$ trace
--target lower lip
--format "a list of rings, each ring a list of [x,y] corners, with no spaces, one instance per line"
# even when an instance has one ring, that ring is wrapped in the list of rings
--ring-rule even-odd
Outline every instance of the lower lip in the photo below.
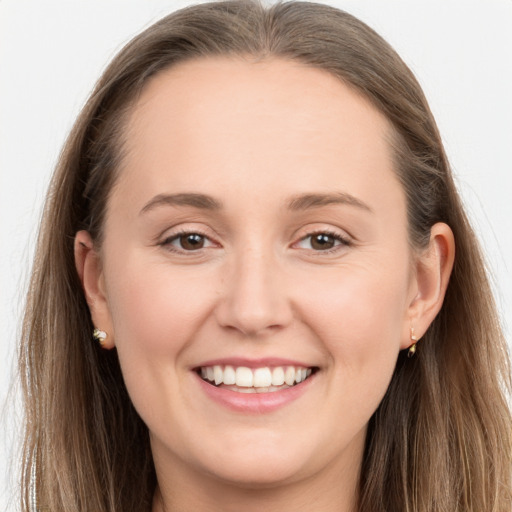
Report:
[[[212,385],[203,380],[200,376],[196,374],[197,379],[201,388],[210,399],[228,408],[237,412],[259,414],[272,412],[291,403],[301,397],[310,387],[315,377],[315,373],[304,381],[289,388],[278,391],[263,393],[243,393]]]

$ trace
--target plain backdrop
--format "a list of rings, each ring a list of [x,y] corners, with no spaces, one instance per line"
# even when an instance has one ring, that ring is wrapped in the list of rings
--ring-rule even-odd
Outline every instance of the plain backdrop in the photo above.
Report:
[[[18,460],[14,450],[20,427],[16,390],[8,395],[9,384],[14,380],[14,360],[21,313],[45,190],[64,139],[93,85],[108,61],[134,35],[167,13],[193,2],[154,0],[44,0],[0,0],[0,387],[0,510],[16,510],[9,500],[17,483],[16,464],[9,466],[9,460]],[[494,282],[497,300],[509,342],[512,325],[512,112],[512,0],[447,1],[443,0],[342,0],[326,2],[359,16],[388,40],[414,71],[423,87],[438,122],[459,188],[484,248]]]

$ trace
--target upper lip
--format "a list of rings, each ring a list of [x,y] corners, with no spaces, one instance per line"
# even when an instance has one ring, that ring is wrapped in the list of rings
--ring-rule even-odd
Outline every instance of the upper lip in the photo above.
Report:
[[[316,367],[314,365],[301,361],[276,357],[259,358],[255,359],[243,357],[228,357],[226,358],[221,358],[204,361],[199,364],[194,366],[194,369],[212,366],[226,366],[256,368],[282,366],[290,366],[308,368]]]

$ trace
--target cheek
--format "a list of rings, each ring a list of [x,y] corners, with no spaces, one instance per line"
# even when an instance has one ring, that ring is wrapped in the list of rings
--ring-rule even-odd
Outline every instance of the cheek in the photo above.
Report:
[[[164,263],[138,262],[135,257],[122,266],[124,272],[111,271],[108,284],[111,309],[117,343],[143,346],[144,350],[149,350],[159,353],[168,353],[171,346],[178,349],[177,340],[186,340],[193,327],[201,323],[208,311],[212,300],[212,286],[204,286],[207,282],[211,283],[211,275],[209,280],[199,272],[192,273],[175,269]]]
[[[310,282],[307,301],[303,310],[309,326],[315,333],[327,352],[336,376],[335,385],[351,396],[365,396],[369,401],[369,409],[376,408],[386,390],[392,375],[400,348],[404,322],[406,318],[408,282],[407,272],[391,272],[391,266],[381,265],[352,266],[345,268],[323,279],[315,279]]]
[[[352,351],[365,345],[384,346],[379,340],[393,340],[399,345],[406,309],[408,285],[405,271],[400,274],[388,272],[384,269],[360,266],[343,269],[325,276],[325,279],[313,279],[308,287],[307,296],[303,300],[310,321],[315,324],[315,328],[329,338],[339,338],[347,349]]]
[[[214,276],[206,277],[202,271],[190,272],[161,262],[151,262],[148,257],[138,258],[134,250],[132,255],[122,260],[118,259],[109,269],[106,265],[107,289],[114,330],[115,342],[125,383],[135,407],[148,425],[160,425],[162,410],[171,414],[180,408],[170,408],[169,404],[179,403],[181,399],[179,392],[183,369],[181,355],[194,340],[194,336],[209,316],[213,299],[212,290],[216,286],[211,286]]]

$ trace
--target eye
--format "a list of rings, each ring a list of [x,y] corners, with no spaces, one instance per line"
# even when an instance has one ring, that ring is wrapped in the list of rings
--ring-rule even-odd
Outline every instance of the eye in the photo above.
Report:
[[[297,247],[304,249],[312,249],[315,251],[328,251],[342,245],[346,246],[350,245],[350,241],[338,234],[327,232],[318,232],[316,233],[312,233],[303,238],[297,243]]]
[[[163,246],[176,251],[183,251],[187,252],[196,251],[214,245],[207,236],[194,232],[183,232],[181,233],[175,234],[165,239],[161,244]]]

